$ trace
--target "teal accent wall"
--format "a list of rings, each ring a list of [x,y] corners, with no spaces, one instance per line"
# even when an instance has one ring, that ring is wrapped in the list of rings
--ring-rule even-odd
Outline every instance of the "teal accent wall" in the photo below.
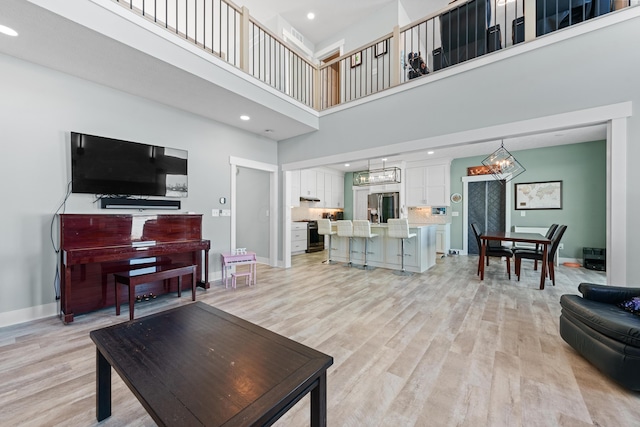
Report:
[[[553,223],[569,225],[562,239],[565,248],[559,253],[560,257],[582,259],[582,247],[606,248],[606,140],[585,143],[510,152],[527,169],[524,173],[506,184],[513,187],[515,183],[550,181],[562,180],[562,210],[536,210],[516,211],[514,205],[510,206],[512,226],[547,226]],[[478,166],[486,156],[453,159],[451,166],[451,194],[463,192],[462,178],[467,176],[467,167]],[[459,249],[463,247],[462,225],[463,215],[463,203],[451,203],[451,210],[460,212],[458,217],[452,217],[451,234],[451,247]],[[520,212],[526,212],[526,216],[522,217]]]
[[[344,176],[344,219],[353,220],[353,172],[347,172]]]

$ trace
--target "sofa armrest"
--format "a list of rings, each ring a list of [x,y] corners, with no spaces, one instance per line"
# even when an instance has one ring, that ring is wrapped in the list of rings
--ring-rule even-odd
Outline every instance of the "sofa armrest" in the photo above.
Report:
[[[635,297],[640,296],[640,288],[600,285],[588,283],[581,283],[577,289],[582,293],[583,298],[604,303],[612,304],[616,304],[628,299]]]

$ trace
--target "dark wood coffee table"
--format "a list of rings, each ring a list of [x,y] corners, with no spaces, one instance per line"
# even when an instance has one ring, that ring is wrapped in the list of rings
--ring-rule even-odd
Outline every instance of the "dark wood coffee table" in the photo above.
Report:
[[[334,363],[332,357],[201,302],[197,302],[135,320],[93,331],[89,334],[97,347],[96,405],[98,422],[111,415],[111,366],[116,371],[145,408],[159,426],[254,426],[271,425],[304,396],[311,393],[311,426],[326,426],[326,369]]]

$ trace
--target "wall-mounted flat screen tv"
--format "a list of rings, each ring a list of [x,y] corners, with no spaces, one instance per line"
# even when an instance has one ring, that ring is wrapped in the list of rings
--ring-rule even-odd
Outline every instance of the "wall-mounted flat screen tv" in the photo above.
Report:
[[[79,133],[71,132],[71,156],[72,192],[93,194],[105,196],[151,196],[188,197],[187,151]]]

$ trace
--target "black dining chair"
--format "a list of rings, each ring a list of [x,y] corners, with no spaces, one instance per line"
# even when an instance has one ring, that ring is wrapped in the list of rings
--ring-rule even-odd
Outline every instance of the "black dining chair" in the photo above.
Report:
[[[510,261],[513,255],[512,249],[504,246],[496,246],[487,244],[485,255],[486,259],[486,265],[489,266],[489,257],[498,257],[500,258],[505,257],[506,261],[508,277],[510,280]],[[482,246],[481,237],[480,239],[481,234],[478,227],[476,223],[472,223],[471,226],[477,242],[479,251],[481,251]],[[482,260],[481,257],[479,257],[477,272],[478,276],[480,273],[481,264]]]
[[[515,263],[515,270],[518,281],[520,280],[521,264],[522,259],[531,259],[535,261],[539,260],[547,263],[547,271],[554,287],[555,286],[555,282],[554,259],[561,240],[567,228],[566,224],[557,227],[556,231],[551,239],[551,243],[547,253],[547,260],[543,260],[543,251],[539,249],[536,251],[523,249],[514,251]]]
[[[531,247],[516,247],[513,249],[514,255],[518,252],[525,253],[542,252],[539,247],[539,244],[535,244],[535,248]],[[550,240],[552,239],[559,225],[557,224],[552,224],[546,232],[545,237]],[[536,258],[534,261],[534,271],[537,271],[538,264],[538,260]]]

